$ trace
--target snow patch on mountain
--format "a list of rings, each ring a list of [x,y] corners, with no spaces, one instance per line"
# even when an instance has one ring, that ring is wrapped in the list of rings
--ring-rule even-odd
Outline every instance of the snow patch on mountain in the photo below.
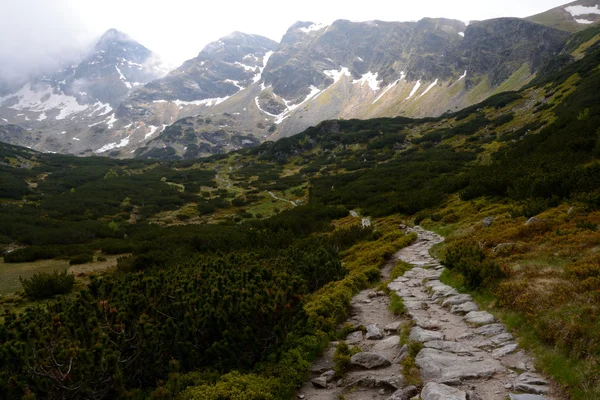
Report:
[[[466,69],[461,77],[460,76],[457,82],[463,79],[467,76],[467,71]]]
[[[403,70],[401,73],[401,78],[392,83],[386,87],[382,93],[371,103],[374,104],[379,100],[390,90],[394,87],[405,78],[406,75],[405,74]]]
[[[116,142],[110,143],[106,145],[103,146],[94,152],[98,154],[101,153],[117,148],[126,147],[129,143],[131,134],[118,143]]]
[[[259,68],[259,73],[254,76],[253,79],[253,83],[259,82],[262,78],[262,74],[267,65],[268,61],[274,52],[275,51],[268,51],[263,57],[263,66]]]
[[[412,90],[408,97],[405,99],[407,100],[411,98],[418,90],[421,85],[421,81],[419,80],[418,80]]]
[[[600,16],[600,9],[598,5],[591,7],[579,5],[575,5],[571,6],[565,7],[565,11],[569,12],[573,17],[576,17],[584,15],[595,14],[599,14]]]
[[[438,79],[436,79],[433,83],[429,85],[427,89],[419,96],[419,98],[422,97],[432,89],[438,83]]]
[[[246,89],[238,83],[240,82],[235,80],[230,79],[226,79],[224,82],[230,83],[237,87],[240,91],[244,89]]]
[[[314,31],[318,31],[323,29],[329,26],[328,24],[319,23],[315,23],[307,27],[299,28],[299,30],[305,33],[308,33]]]
[[[351,77],[351,73],[347,67],[340,66],[340,70],[339,71],[335,70],[327,70],[323,71],[324,74],[334,80],[334,84],[338,82],[343,76]]]
[[[159,128],[158,126],[149,125],[150,130],[151,131],[145,134],[144,140],[146,140],[153,136]]]
[[[458,32],[458,33],[461,37],[465,37],[465,33],[463,32]]]
[[[584,19],[575,19],[576,22],[580,24],[591,24],[595,22],[593,21],[592,21]]]
[[[361,87],[364,83],[367,83],[369,87],[370,87],[372,91],[377,91],[381,88],[379,86],[382,81],[377,81],[378,73],[373,74],[373,73],[369,71],[365,74],[359,79],[352,82],[354,84],[360,84]]]
[[[121,70],[119,69],[117,65],[115,65],[115,67],[120,77],[121,81],[125,84],[128,89],[130,89],[132,88],[132,84],[131,83],[127,81],[126,77],[122,74]]]
[[[90,105],[82,105],[78,103],[76,98],[72,96],[66,95],[62,92],[57,94],[50,86],[46,86],[44,90],[34,90],[29,82],[17,92],[11,95],[0,98],[0,105],[8,100],[18,98],[18,102],[8,107],[20,111],[25,111],[44,112],[56,109],[60,109],[59,113],[54,119],[61,120],[75,113],[83,111],[87,109]]]

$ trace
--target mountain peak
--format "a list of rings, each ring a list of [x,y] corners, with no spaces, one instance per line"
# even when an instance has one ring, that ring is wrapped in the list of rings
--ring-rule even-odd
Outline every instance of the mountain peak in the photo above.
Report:
[[[135,42],[130,36],[125,33],[113,28],[111,28],[104,33],[100,38],[96,44],[95,48],[97,50],[116,45],[121,44]]]

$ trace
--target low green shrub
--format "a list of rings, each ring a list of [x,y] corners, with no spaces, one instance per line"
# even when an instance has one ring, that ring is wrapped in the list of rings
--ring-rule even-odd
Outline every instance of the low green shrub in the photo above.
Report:
[[[81,255],[76,255],[72,257],[69,261],[69,265],[78,265],[93,262],[93,256],[90,254],[79,254]]]
[[[69,293],[72,289],[74,284],[75,278],[73,274],[70,274],[65,270],[61,272],[55,271],[51,274],[42,272],[34,274],[30,279],[20,279],[27,297],[34,299],[40,299],[49,298],[59,294]]]
[[[445,265],[450,269],[460,273],[464,278],[465,285],[471,289],[476,289],[482,287],[491,287],[498,280],[506,276],[505,271],[493,260],[489,259],[484,251],[478,245],[459,242],[449,246],[446,253]]]

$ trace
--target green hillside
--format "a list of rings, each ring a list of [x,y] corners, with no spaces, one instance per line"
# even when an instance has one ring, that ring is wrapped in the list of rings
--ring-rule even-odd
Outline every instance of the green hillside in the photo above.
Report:
[[[0,339],[0,399],[58,398],[63,399],[289,399],[306,376],[309,363],[336,334],[337,325],[346,318],[352,293],[376,283],[381,266],[396,251],[415,239],[397,229],[400,223],[422,224],[448,237],[446,244],[437,248],[451,270],[443,278],[463,291],[473,292],[483,306],[497,314],[538,357],[539,367],[560,382],[566,396],[586,400],[600,395],[600,270],[598,225],[600,221],[600,46],[595,29],[574,36],[569,55],[562,55],[522,91],[500,93],[473,107],[437,118],[418,120],[403,118],[327,121],[295,136],[228,154],[187,161],[119,160],[98,157],[80,158],[41,153],[0,143],[0,245],[6,262],[30,268],[41,260],[60,259],[77,263],[120,254],[115,266],[81,273],[66,287],[62,278],[40,276],[25,283],[23,291],[1,293],[0,306],[4,311]],[[349,215],[351,210],[373,219],[373,228],[361,228],[361,219]]]

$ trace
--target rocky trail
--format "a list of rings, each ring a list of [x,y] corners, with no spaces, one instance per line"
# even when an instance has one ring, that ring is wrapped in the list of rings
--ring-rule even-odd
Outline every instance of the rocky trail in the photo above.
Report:
[[[536,372],[532,359],[519,348],[514,337],[488,312],[480,311],[469,294],[460,294],[453,288],[438,281],[444,269],[429,253],[430,248],[444,239],[434,233],[417,227],[413,229],[419,236],[414,244],[399,251],[382,270],[382,279],[387,279],[398,259],[411,264],[415,267],[389,284],[389,289],[402,297],[409,317],[398,317],[388,310],[389,298],[381,292],[375,292],[371,289],[362,291],[353,298],[351,316],[347,322],[356,326],[367,326],[366,334],[360,331],[352,333],[345,340],[346,344],[360,347],[361,352],[351,357],[352,370],[341,379],[335,378],[333,356],[337,342],[333,342],[327,352],[311,366],[312,380],[304,384],[298,393],[298,399],[317,400],[355,400],[362,399],[407,400],[411,399],[436,400],[560,400],[545,378]],[[408,354],[408,346],[400,346],[400,329],[407,324],[411,325],[409,340],[423,343],[423,347],[414,358],[423,382],[423,387],[406,386],[400,363]]]

